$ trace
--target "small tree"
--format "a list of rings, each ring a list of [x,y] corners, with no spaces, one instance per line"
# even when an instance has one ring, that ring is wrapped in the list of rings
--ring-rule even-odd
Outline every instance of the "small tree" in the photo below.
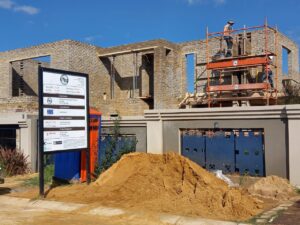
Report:
[[[100,165],[97,166],[95,171],[97,175],[101,174],[101,173],[109,168],[125,154],[135,151],[137,142],[136,140],[130,140],[125,138],[121,135],[120,128],[120,124],[121,118],[119,115],[113,119],[113,127],[111,127],[111,131],[109,136],[108,136],[106,148],[104,150],[104,155],[103,159],[101,159]],[[121,141],[123,145],[119,145],[121,144]]]

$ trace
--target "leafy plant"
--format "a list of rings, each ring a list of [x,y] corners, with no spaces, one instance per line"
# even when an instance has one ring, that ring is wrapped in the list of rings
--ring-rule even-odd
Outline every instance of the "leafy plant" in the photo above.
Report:
[[[247,180],[248,176],[249,176],[249,172],[245,171],[244,173],[239,176],[239,185],[242,186],[244,185]]]
[[[121,135],[120,130],[120,122],[121,118],[122,117],[118,116],[117,117],[113,119],[113,127],[111,128],[110,135],[107,136],[106,147],[104,150],[105,151],[103,159],[101,159],[100,165],[96,165],[95,173],[97,176],[110,167],[117,161],[122,157],[122,155],[135,151],[137,142],[135,139],[133,140]]]
[[[2,172],[4,176],[9,176],[20,175],[25,174],[29,172],[29,165],[27,159],[28,157],[24,155],[25,154],[16,149],[12,149],[4,148],[0,147],[0,158],[1,172]]]

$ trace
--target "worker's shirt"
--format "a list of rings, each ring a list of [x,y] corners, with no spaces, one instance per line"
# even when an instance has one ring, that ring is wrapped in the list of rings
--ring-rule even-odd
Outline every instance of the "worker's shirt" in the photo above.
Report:
[[[230,24],[226,24],[224,27],[224,36],[231,36],[232,26]]]

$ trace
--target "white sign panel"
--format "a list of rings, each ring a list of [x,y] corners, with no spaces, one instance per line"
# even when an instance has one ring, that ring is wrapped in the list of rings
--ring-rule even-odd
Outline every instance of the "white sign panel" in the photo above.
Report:
[[[40,112],[42,113],[44,152],[62,151],[67,150],[83,149],[88,148],[88,135],[87,118],[88,112],[87,79],[87,75],[76,74],[48,69],[42,69],[42,109]]]

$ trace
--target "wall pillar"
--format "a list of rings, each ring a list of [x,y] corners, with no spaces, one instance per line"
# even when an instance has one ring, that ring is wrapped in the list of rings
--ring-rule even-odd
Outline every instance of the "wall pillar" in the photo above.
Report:
[[[165,84],[165,80],[166,54],[166,49],[163,47],[159,47],[154,50],[154,94],[153,92],[154,98],[154,108],[157,109],[163,109],[165,106],[165,95],[167,95],[166,90]]]
[[[161,120],[157,121],[148,121],[147,124],[147,153],[162,154],[163,152],[163,124]]]
[[[289,119],[288,127],[289,149],[289,179],[291,183],[292,184],[300,187],[300,172],[299,174],[300,168],[300,162],[299,164],[300,156],[300,147],[299,137],[300,123],[300,119]]]
[[[26,124],[24,124],[20,125],[20,151],[23,152],[26,157],[28,157],[28,161],[30,164],[30,168],[33,172],[37,171],[37,125],[36,120],[27,119]]]

